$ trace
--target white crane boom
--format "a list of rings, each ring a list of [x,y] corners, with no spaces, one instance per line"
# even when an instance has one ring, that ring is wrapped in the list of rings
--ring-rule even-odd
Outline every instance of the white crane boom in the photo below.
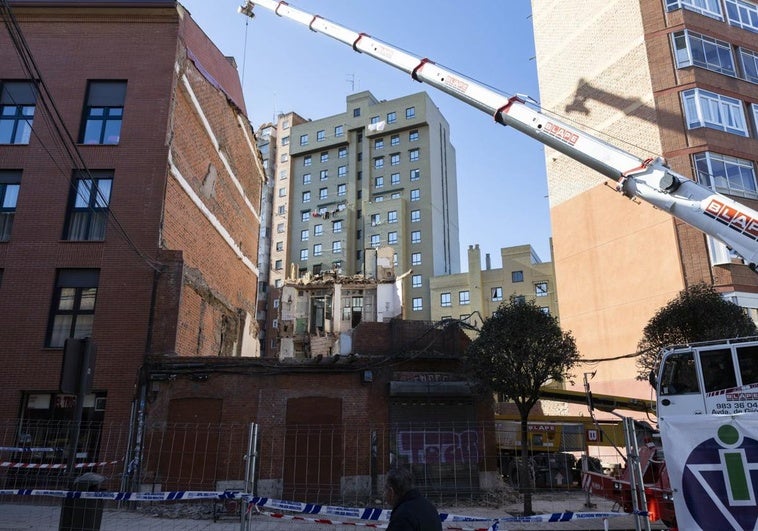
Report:
[[[321,17],[292,7],[284,1],[268,0],[247,0],[246,5],[239,7],[239,12],[251,17],[255,4],[268,9],[280,16],[288,18],[350,46],[356,51],[366,54],[409,74],[416,80],[430,85],[493,116],[497,122],[515,129],[599,172],[617,183],[616,190],[630,198],[636,197],[666,212],[722,242],[754,268],[758,260],[758,212],[671,170],[661,158],[644,160],[587,133],[533,109],[519,96],[507,97],[473,80],[438,65],[426,58],[420,58],[378,40],[364,33],[358,33]]]

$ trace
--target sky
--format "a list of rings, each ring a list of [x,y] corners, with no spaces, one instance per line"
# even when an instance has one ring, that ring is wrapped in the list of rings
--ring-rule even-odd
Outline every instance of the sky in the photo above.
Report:
[[[451,140],[456,150],[457,164],[461,269],[467,271],[467,248],[478,243],[483,258],[490,253],[492,268],[501,268],[500,248],[530,244],[543,261],[549,261],[550,220],[543,145],[519,132],[495,123],[493,117],[432,87],[412,80],[410,76],[323,34],[315,33],[298,23],[257,5],[253,20],[236,11],[245,0],[179,0],[224,55],[235,57],[242,80],[248,116],[254,128],[275,118],[278,113],[294,112],[308,119],[317,119],[345,112],[347,95],[368,89],[378,100],[389,100],[426,90],[449,123]],[[362,32],[419,57],[424,57],[506,95],[525,94],[539,101],[530,1],[522,0],[290,0],[290,6],[319,16],[354,31]]]

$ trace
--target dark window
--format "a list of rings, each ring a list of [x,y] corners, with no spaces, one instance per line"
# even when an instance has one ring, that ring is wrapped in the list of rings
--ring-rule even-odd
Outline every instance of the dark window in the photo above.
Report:
[[[28,144],[30,139],[36,103],[36,93],[33,83],[25,81],[8,81],[2,83],[0,91],[0,144]]]
[[[120,133],[123,115],[126,87],[126,81],[90,81],[88,87],[86,103],[84,111],[84,123],[80,141],[85,144],[118,144],[120,139]]]
[[[72,186],[73,189],[69,203],[69,213],[67,219],[66,240],[103,240],[105,235],[105,229],[107,221],[112,182],[112,173],[108,171],[91,171],[86,174],[82,172],[78,172],[74,179]]]
[[[15,215],[17,200],[20,187],[21,171],[0,171],[0,241],[9,241]]]
[[[63,347],[65,340],[70,337],[81,338],[92,336],[96,297],[99,279],[99,270],[93,269],[58,269],[46,346],[55,348]]]
[[[524,281],[524,278],[523,271],[512,271],[512,281],[513,283],[522,282]]]

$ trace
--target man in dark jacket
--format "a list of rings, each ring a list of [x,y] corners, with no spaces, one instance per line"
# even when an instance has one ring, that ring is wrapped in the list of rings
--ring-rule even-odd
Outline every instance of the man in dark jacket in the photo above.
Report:
[[[413,487],[413,477],[411,471],[406,468],[391,468],[387,474],[385,486],[385,495],[387,502],[392,505],[392,510],[387,531],[442,531],[441,521],[437,510],[433,504],[421,495],[419,491]]]

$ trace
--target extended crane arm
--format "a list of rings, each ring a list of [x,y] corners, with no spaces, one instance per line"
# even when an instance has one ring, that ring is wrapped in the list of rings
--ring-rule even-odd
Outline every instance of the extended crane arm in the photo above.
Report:
[[[752,267],[758,262],[758,212],[674,172],[660,159],[644,160],[532,108],[521,97],[507,97],[473,80],[444,68],[427,59],[414,56],[363,33],[357,33],[318,16],[295,9],[283,1],[267,0],[248,1],[238,11],[251,17],[255,4],[273,11],[278,15],[291,19],[350,46],[356,51],[366,54],[409,74],[416,80],[428,84],[493,116],[497,122],[515,129],[599,172],[617,183],[616,189],[629,198],[637,197],[674,216],[722,242],[738,254]]]

